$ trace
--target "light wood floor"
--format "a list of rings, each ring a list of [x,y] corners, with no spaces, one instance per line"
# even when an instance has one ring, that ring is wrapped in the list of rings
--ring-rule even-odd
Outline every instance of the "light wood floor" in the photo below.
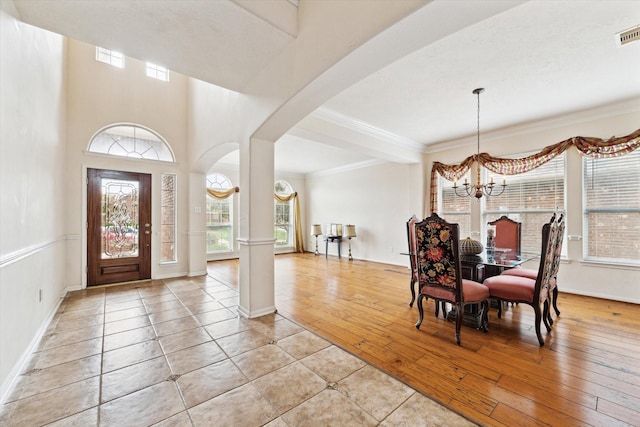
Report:
[[[279,313],[360,357],[481,425],[529,426],[540,425],[569,426],[597,426],[640,425],[640,309],[639,305],[560,293],[558,305],[561,311],[549,335],[542,327],[546,340],[545,346],[539,348],[533,327],[533,309],[527,305],[510,306],[498,320],[495,308],[489,313],[489,333],[462,326],[460,347],[455,344],[454,324],[433,316],[433,302],[425,303],[425,319],[419,331],[414,327],[419,315],[416,306],[410,309],[409,272],[407,268],[392,265],[304,254],[276,255],[275,268],[276,307]],[[238,281],[238,260],[209,262],[209,275],[237,289]]]

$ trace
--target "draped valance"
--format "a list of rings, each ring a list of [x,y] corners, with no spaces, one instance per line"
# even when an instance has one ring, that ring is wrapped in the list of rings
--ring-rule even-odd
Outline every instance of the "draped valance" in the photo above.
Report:
[[[640,128],[634,132],[626,136],[617,138],[613,137],[607,140],[593,137],[573,137],[546,147],[538,153],[523,158],[513,159],[494,157],[487,153],[475,154],[464,159],[459,165],[449,165],[438,162],[433,163],[431,174],[431,188],[430,207],[432,213],[437,211],[437,174],[450,181],[456,181],[466,174],[474,162],[497,174],[506,175],[514,175],[528,172],[541,166],[573,146],[583,155],[593,158],[602,158],[620,156],[632,152],[640,147]]]
[[[212,188],[207,188],[207,194],[217,199],[225,199],[231,196],[231,195],[240,191],[239,187],[236,186],[227,190],[216,190]]]

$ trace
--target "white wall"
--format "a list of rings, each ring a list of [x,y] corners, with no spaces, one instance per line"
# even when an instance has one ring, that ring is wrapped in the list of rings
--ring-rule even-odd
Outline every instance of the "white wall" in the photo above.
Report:
[[[84,270],[86,263],[86,229],[82,225],[86,223],[86,168],[111,169],[152,174],[152,228],[153,232],[152,249],[152,278],[163,278],[191,274],[191,268],[195,266],[202,275],[204,267],[196,265],[190,266],[189,187],[190,180],[187,153],[188,77],[171,72],[169,83],[146,77],[144,62],[127,57],[125,67],[120,69],[95,60],[95,47],[72,39],[68,39],[68,69],[67,172],[68,207],[67,226],[70,238],[68,249],[68,284],[75,289],[86,285]],[[176,163],[143,161],[90,154],[86,150],[92,136],[105,126],[123,122],[141,125],[151,129],[161,135],[169,144],[174,152]],[[175,173],[177,177],[177,241],[178,263],[160,264],[159,230],[160,216],[160,173]]]
[[[625,136],[638,129],[640,121],[640,103],[636,101],[614,108],[606,107],[558,118],[551,121],[530,124],[526,128],[512,129],[499,132],[482,134],[481,151],[497,156],[515,155],[540,150],[545,147],[575,136],[595,137],[607,139],[613,136]],[[631,302],[640,303],[640,268],[583,262],[583,240],[565,240],[569,258],[561,264],[559,272],[559,291]],[[582,195],[582,176],[581,157],[575,149],[571,148],[567,153],[566,186],[567,236],[583,236]],[[456,164],[475,152],[475,148],[470,145],[465,148],[460,148],[433,153],[425,157],[425,177],[429,178],[433,161],[438,161],[448,164]],[[480,218],[479,205],[472,202],[472,230],[480,230]],[[429,212],[429,197],[425,193],[425,212]],[[526,266],[530,268],[537,268],[537,262],[529,262]]]
[[[0,399],[4,396],[20,368],[20,363],[48,322],[65,290],[66,204],[65,181],[65,43],[63,37],[24,24],[17,20],[12,1],[1,1],[0,7],[0,140]]]
[[[307,208],[308,224],[321,224],[324,228],[326,223],[352,224],[356,226],[357,237],[351,240],[353,258],[408,266],[408,258],[400,253],[407,251],[406,221],[414,214],[420,216],[421,212],[417,211],[421,205],[420,185],[415,185],[419,177],[419,165],[409,165],[393,163],[385,163],[342,172],[331,172],[308,175],[306,180]],[[337,255],[337,245],[330,243],[328,250],[329,255]],[[319,252],[325,254],[325,244],[320,235],[319,240]],[[348,254],[348,244],[345,240],[342,245],[343,255]],[[310,231],[310,225],[304,231],[308,235]]]

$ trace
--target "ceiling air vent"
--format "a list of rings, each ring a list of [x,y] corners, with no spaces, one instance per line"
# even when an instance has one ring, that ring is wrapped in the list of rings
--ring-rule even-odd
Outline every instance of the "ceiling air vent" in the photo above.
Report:
[[[616,34],[616,40],[619,46],[623,46],[632,42],[640,40],[640,25],[629,29]]]

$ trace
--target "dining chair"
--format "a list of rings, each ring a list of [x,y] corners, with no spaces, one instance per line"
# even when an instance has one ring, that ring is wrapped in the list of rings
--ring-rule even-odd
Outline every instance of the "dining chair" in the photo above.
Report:
[[[565,223],[563,213],[558,217],[557,224],[558,229],[554,245],[554,258],[550,277],[549,286],[550,300],[557,317],[560,315],[560,311],[557,305],[558,294],[557,277],[559,269],[564,238]],[[537,274],[537,270],[520,267],[510,269],[506,270],[500,274],[525,277],[536,280]],[[550,324],[554,324],[550,314],[552,313],[549,311],[549,319]],[[553,221],[555,217],[555,213],[552,219]]]
[[[536,278],[532,279],[527,277],[501,274],[486,279],[483,283],[489,290],[490,296],[501,302],[498,306],[498,318],[501,319],[502,307],[502,302],[524,303],[533,307],[535,315],[535,331],[540,346],[545,345],[541,333],[541,323],[543,322],[548,332],[552,331],[549,321],[549,284],[551,276],[555,252],[554,244],[558,230],[558,223],[553,219],[542,226],[541,260]]]
[[[415,232],[415,224],[419,221],[415,214],[406,222],[409,254],[410,259],[411,277],[410,284],[411,298],[409,306],[412,307],[416,297],[415,290],[415,285],[418,279],[417,276],[417,254]]]
[[[407,233],[409,253],[410,259],[411,275],[410,288],[412,297],[409,306],[412,307],[416,296],[415,286],[418,280],[417,269],[417,255],[415,231],[415,224],[419,221],[415,214],[407,221]],[[446,319],[447,313],[445,303],[440,301],[435,301],[435,317],[439,317],[440,308],[442,308],[443,315]]]
[[[520,256],[521,252],[521,223],[513,220],[504,215],[497,219],[487,223],[495,227],[495,233],[494,240],[496,248],[503,248],[510,249],[515,256]]]
[[[480,283],[462,278],[459,248],[459,225],[449,223],[434,213],[429,217],[416,223],[417,273],[419,292],[417,301],[419,313],[419,319],[415,326],[419,329],[424,319],[423,300],[430,298],[434,299],[437,307],[438,301],[450,303],[455,307],[456,313],[455,331],[456,343],[460,345],[460,331],[463,318],[464,307],[469,304],[479,304],[481,312],[478,318],[478,329],[487,332],[489,291],[487,287]]]

